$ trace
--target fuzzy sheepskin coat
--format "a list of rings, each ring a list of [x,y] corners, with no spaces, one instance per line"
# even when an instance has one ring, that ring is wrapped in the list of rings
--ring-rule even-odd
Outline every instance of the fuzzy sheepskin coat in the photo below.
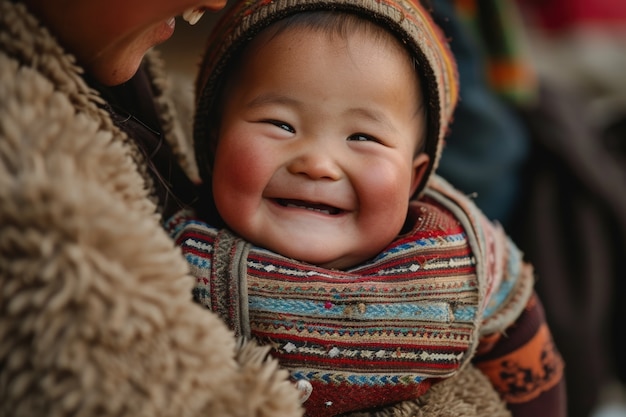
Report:
[[[85,84],[79,68],[21,3],[0,0],[0,416],[173,416],[297,416],[301,414],[297,391],[261,347],[240,344],[216,316],[192,302],[191,290],[194,281],[188,274],[187,264],[162,228],[152,200],[145,167],[131,139],[114,126],[108,113],[98,107],[101,98]],[[182,154],[182,143],[171,106],[164,95],[156,98],[168,141]],[[158,65],[149,65],[156,91],[162,91]]]
[[[112,123],[110,115],[99,106],[103,99],[86,85],[75,62],[19,2],[0,0],[0,417],[45,416],[153,417],[218,416],[298,417],[303,414],[297,391],[264,348],[238,341],[215,315],[191,301],[194,279],[188,275],[188,265],[163,229],[151,195],[145,164],[133,142]],[[509,414],[483,375],[470,367],[452,380],[440,384],[418,400],[360,416],[505,416]],[[182,156],[186,152],[172,104],[168,100],[157,60],[149,56],[151,74],[166,136],[173,149]]]

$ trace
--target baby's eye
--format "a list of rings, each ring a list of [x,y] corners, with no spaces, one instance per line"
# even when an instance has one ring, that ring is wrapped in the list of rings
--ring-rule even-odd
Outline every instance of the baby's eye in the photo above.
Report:
[[[265,120],[265,122],[273,125],[277,127],[290,133],[295,133],[295,129],[290,125],[287,123],[277,120]]]
[[[357,134],[350,135],[348,138],[349,141],[372,142],[381,143],[381,141],[375,137],[367,134],[359,133],[355,133]]]

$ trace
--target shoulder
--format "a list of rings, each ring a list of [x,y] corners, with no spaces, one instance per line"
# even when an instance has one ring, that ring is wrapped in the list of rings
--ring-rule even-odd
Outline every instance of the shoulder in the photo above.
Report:
[[[420,204],[426,206],[431,212],[440,213],[437,218],[446,218],[430,225],[439,228],[447,224],[457,225],[462,230],[475,261],[480,300],[478,318],[482,321],[479,334],[487,334],[504,329],[519,317],[532,294],[534,282],[533,268],[524,259],[522,253],[507,235],[500,225],[489,220],[469,197],[462,193],[440,177],[434,176],[420,199]]]

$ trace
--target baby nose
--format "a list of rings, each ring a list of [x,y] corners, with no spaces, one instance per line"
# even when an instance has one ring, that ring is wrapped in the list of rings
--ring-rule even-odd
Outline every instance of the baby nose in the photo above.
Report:
[[[291,160],[288,167],[289,172],[295,175],[303,175],[316,180],[322,179],[337,180],[341,177],[341,171],[333,156],[328,152],[317,149],[308,149]]]

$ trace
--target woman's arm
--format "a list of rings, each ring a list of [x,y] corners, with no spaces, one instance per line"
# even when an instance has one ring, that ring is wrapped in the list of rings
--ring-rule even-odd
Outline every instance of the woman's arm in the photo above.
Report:
[[[546,321],[541,303],[537,296],[533,294],[519,318],[503,332],[483,337],[474,360],[475,365],[486,374],[507,404],[514,417],[531,417],[546,416],[553,417],[566,416],[564,370],[563,361],[554,343]]]
[[[264,351],[245,349],[237,358],[237,341],[217,317],[192,302],[193,279],[188,275],[188,266],[159,223],[137,170],[125,147],[93,119],[77,113],[70,100],[34,71],[21,69],[0,52],[0,67],[7,70],[0,79],[0,210],[0,416],[57,416],[80,415],[116,416],[180,416],[299,415],[297,393],[274,362],[265,362]]]

